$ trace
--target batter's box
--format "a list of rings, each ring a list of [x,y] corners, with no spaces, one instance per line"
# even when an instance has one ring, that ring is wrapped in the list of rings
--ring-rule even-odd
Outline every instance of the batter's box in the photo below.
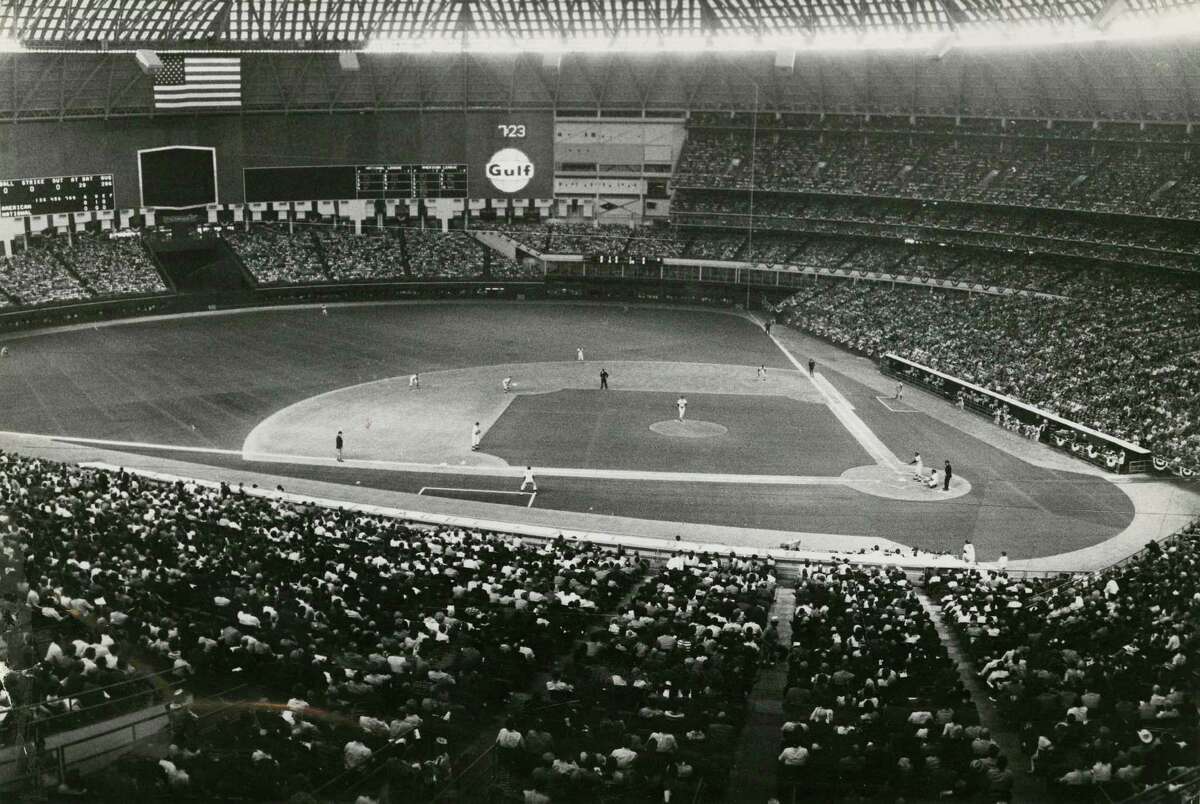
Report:
[[[919,411],[909,405],[901,399],[896,399],[895,397],[881,396],[874,397],[888,410],[895,413],[918,413]]]
[[[417,495],[422,495],[517,506],[531,508],[538,492],[512,491],[450,487],[422,487]]]

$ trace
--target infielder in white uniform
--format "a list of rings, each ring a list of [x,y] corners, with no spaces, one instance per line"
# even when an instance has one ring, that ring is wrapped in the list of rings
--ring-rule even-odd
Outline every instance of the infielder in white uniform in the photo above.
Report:
[[[520,488],[521,491],[525,491],[527,486],[531,487],[533,492],[537,492],[537,485],[534,477],[532,468],[528,465],[525,470],[524,478]]]
[[[582,348],[578,346],[577,351],[577,361],[584,361],[584,354]]]
[[[420,380],[419,373],[414,373],[410,376],[409,387],[411,389],[420,389]]]
[[[502,381],[502,387],[504,392],[509,393],[511,389],[512,383],[512,378],[506,376]]]
[[[678,411],[678,421],[684,421],[686,413],[687,402],[686,398],[681,395],[678,399],[676,403]]]
[[[472,451],[478,451],[480,445],[482,430],[479,422],[475,422],[472,429]]]
[[[760,365],[757,371],[757,375],[759,380],[765,382],[767,378],[767,373],[765,365]]]

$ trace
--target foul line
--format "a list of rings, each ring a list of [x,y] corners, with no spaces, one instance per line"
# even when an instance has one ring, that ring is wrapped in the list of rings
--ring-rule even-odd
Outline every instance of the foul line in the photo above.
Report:
[[[892,401],[902,402],[902,400],[897,400],[895,397],[879,396],[874,397],[889,411],[895,413],[918,413],[919,411],[914,408],[895,408],[888,403]]]
[[[770,338],[785,356],[814,386],[824,398],[828,407],[851,435],[879,466],[899,472],[904,472],[904,467],[891,451],[857,415],[849,401],[822,375],[809,374],[807,370],[779,340],[775,335],[771,333]]]
[[[456,491],[477,494],[528,495],[529,499],[526,504],[525,508],[531,508],[534,500],[537,496],[537,492],[511,491],[487,489],[479,489],[456,487],[432,487],[424,486],[417,492],[418,496],[424,495],[426,491]],[[440,496],[438,495],[428,495],[431,496]]]
[[[193,447],[152,443],[0,431],[0,437],[30,438],[50,443],[59,443],[66,447],[88,445],[120,451],[123,447],[158,451],[236,456],[247,462],[251,462],[395,471],[442,475],[520,478],[524,476],[523,467],[440,464],[346,458],[340,461],[333,457],[258,452],[202,447]],[[884,481],[867,478],[850,478],[839,476],[756,475],[742,474],[596,469],[568,467],[535,467],[535,473],[540,476],[606,480],[709,483],[756,485],[819,485],[853,487],[876,484]]]
[[[741,474],[673,472],[665,471],[600,469],[534,466],[535,476],[615,480],[630,480],[763,485],[829,485],[852,486],[880,482],[871,479],[849,478],[838,476],[755,475]],[[241,454],[245,461],[267,463],[289,463],[301,465],[367,469],[450,475],[520,478],[524,476],[524,468],[511,466],[487,466],[460,464],[434,464],[347,458],[340,462],[333,458],[312,456],[249,452]]]
[[[73,442],[90,445],[186,452],[241,456],[241,450],[189,446],[167,445],[155,443],[102,439],[68,436],[49,436],[30,433],[21,433],[9,431],[0,431],[0,436],[32,437],[43,438],[59,442]]]
[[[421,494],[427,491],[459,491],[477,493],[520,495],[529,495],[536,494],[536,492],[512,491],[488,489],[482,489],[458,487],[435,487],[423,486],[417,494]]]

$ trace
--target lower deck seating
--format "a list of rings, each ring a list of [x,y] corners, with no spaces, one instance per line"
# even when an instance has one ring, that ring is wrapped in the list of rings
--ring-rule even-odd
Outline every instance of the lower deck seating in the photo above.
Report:
[[[982,682],[993,692],[1001,714],[1021,737],[1023,750],[1049,801],[1122,800],[1200,765],[1200,685],[1196,680],[1200,619],[1200,525],[1197,521],[1161,544],[1154,542],[1135,557],[1107,571],[1065,581],[1031,582],[1012,578],[1003,573],[974,571],[933,573],[929,588],[952,616]]]

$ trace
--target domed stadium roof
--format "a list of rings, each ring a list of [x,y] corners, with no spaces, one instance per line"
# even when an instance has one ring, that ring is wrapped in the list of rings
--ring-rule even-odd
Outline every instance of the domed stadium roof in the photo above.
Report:
[[[9,0],[0,5],[0,34],[11,47],[104,49],[134,47],[316,49],[425,46],[546,48],[636,42],[647,48],[725,42],[732,46],[807,46],[876,37],[882,47],[914,37],[990,34],[1013,38],[1034,31],[1076,36],[1082,31],[1105,29],[1116,20],[1145,26],[1197,8],[1194,0],[300,0]]]

